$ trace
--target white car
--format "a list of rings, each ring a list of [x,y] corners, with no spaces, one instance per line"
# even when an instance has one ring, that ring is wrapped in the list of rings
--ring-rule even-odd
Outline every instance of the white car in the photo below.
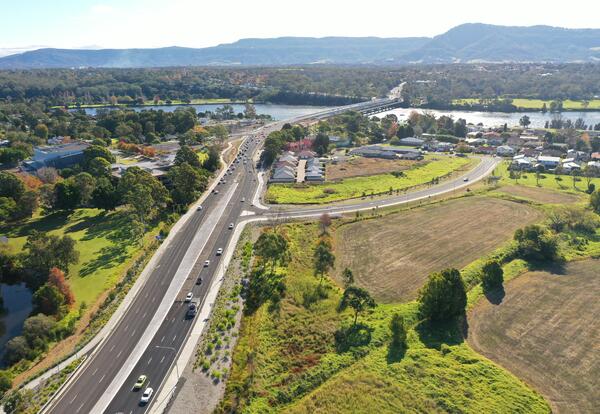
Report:
[[[234,227],[234,223],[230,223],[228,227],[229,230],[232,230]]]
[[[218,256],[222,254],[223,253],[223,249],[222,248],[218,248],[216,252],[217,257]]]
[[[204,267],[208,267],[210,264],[210,260],[205,260],[204,265]]]
[[[186,295],[185,302],[191,302],[191,301],[193,297],[193,293],[191,292],[190,292]]]
[[[202,205],[200,205],[197,207],[197,211],[202,211],[203,208]]]
[[[469,181],[469,179],[470,178],[466,177],[462,180],[465,182]]]
[[[144,404],[148,403],[151,398],[153,394],[153,389],[149,387],[147,388],[146,388],[140,400],[140,403]]]

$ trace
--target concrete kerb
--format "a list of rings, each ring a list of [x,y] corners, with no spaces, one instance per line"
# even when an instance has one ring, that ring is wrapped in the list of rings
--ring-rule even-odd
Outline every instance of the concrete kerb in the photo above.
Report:
[[[152,269],[154,269],[157,262],[172,241],[176,233],[187,223],[194,213],[199,205],[206,199],[226,172],[227,168],[225,166],[217,177],[206,191],[202,195],[199,199],[173,226],[168,236],[153,255],[132,287],[105,326],[100,330],[97,335],[73,355],[34,379],[25,384],[22,388],[29,389],[34,389],[40,385],[44,380],[61,371],[82,355],[88,354],[87,357],[70,376],[68,380],[60,387],[58,391],[48,402],[42,412],[52,404],[49,404],[61,396],[64,391],[79,375],[83,369],[93,358],[97,352],[101,348],[104,341],[121,321],[122,317],[133,301],[145,283]],[[233,147],[230,142],[227,147],[221,152],[220,156],[222,164],[226,166],[223,155]]]

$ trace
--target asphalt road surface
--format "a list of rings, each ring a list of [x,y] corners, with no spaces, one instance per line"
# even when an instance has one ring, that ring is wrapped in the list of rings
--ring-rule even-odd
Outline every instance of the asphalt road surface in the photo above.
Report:
[[[196,211],[187,223],[174,237],[132,303],[109,336],[93,354],[64,391],[48,408],[46,412],[75,414],[96,412],[115,413],[145,413],[154,401],[144,405],[140,405],[140,397],[146,386],[154,389],[154,397],[159,393],[162,382],[169,372],[188,336],[194,320],[185,316],[189,305],[183,301],[188,292],[192,292],[194,297],[202,301],[220,264],[221,256],[216,256],[216,249],[227,247],[232,231],[228,229],[230,223],[236,223],[242,219],[241,214],[243,210],[251,210],[258,216],[273,218],[280,216],[288,218],[320,215],[324,212],[340,213],[386,206],[429,197],[467,185],[489,173],[497,161],[490,158],[484,158],[481,164],[469,173],[436,186],[403,195],[377,200],[361,200],[355,203],[341,206],[309,207],[275,213],[254,209],[250,204],[258,185],[255,167],[251,160],[264,138],[271,130],[280,129],[281,122],[268,126],[248,136],[245,149],[248,160],[246,164],[241,161],[234,163],[235,169],[225,176],[227,183],[218,185],[219,194],[212,194],[204,201],[202,211]],[[190,245],[201,229],[207,228],[209,224],[215,228],[211,233],[205,235],[205,244],[191,272],[150,342],[118,391],[110,391],[109,387],[121,369],[128,363],[143,334],[149,326],[179,267]],[[141,391],[133,391],[132,387],[138,376],[144,374],[149,378]],[[110,402],[107,408],[98,406],[99,401],[108,398]],[[216,223],[207,223],[210,217],[216,217]],[[204,260],[210,260],[210,264],[204,268]],[[198,276],[203,279],[201,284],[196,284]],[[231,198],[225,203],[220,201],[224,197]],[[182,371],[184,367],[174,367]]]

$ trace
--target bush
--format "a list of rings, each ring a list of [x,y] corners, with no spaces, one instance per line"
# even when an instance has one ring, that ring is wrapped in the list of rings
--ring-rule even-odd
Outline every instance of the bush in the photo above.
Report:
[[[8,372],[6,371],[0,371],[0,399],[12,386],[12,380]]]
[[[394,314],[390,322],[390,328],[392,336],[391,347],[395,349],[401,349],[405,348],[406,344],[406,339],[407,335],[406,328],[403,317],[398,314]]]
[[[485,291],[489,291],[502,286],[503,282],[503,270],[498,261],[492,260],[485,263],[482,269],[481,277],[482,285]]]
[[[464,314],[467,301],[465,287],[464,283],[458,270],[453,268],[430,274],[427,282],[419,292],[419,309],[422,316],[433,321],[439,321],[448,320]]]
[[[521,258],[526,260],[541,261],[554,261],[559,259],[558,248],[558,244],[556,238],[550,234],[540,226],[536,225],[530,225],[522,229],[518,229],[514,234],[514,238],[517,242],[516,254]]]

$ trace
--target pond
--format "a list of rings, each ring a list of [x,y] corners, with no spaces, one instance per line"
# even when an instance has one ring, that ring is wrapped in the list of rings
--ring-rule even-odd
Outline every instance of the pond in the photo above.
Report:
[[[450,116],[455,120],[460,118],[464,119],[469,123],[476,124],[481,123],[487,127],[501,126],[506,123],[509,127],[519,125],[519,119],[525,115],[529,116],[531,123],[530,128],[543,128],[546,121],[551,121],[556,114],[551,113],[533,112],[517,112],[513,113],[495,112],[463,111],[441,110],[427,110],[425,111],[433,113],[437,118],[443,115]],[[582,118],[587,125],[600,123],[600,112],[569,112],[561,112],[563,119],[569,119],[574,122],[578,118]],[[377,114],[378,117],[382,117],[388,114],[395,114],[400,121],[406,119],[412,111],[424,112],[424,110],[419,108],[397,108],[395,109]]]
[[[9,285],[2,283],[0,285],[0,293],[2,297],[4,306],[4,311],[0,316],[0,362],[4,354],[6,343],[12,338],[21,334],[24,321],[29,317],[32,310],[32,293],[24,283]]]
[[[327,108],[320,106],[289,105],[271,104],[255,104],[257,114],[262,115],[269,115],[276,120],[283,120],[299,116],[307,115]],[[138,111],[154,109],[155,110],[162,110],[166,112],[171,112],[179,108],[184,108],[191,107],[195,108],[196,112],[203,112],[210,111],[215,112],[216,109],[223,106],[225,104],[200,104],[198,105],[187,105],[183,106],[177,105],[155,105],[136,107],[131,107],[125,108]],[[124,109],[122,108],[83,108],[88,115],[95,115],[98,110],[105,110]],[[245,106],[241,104],[231,104],[236,114],[244,111]]]

